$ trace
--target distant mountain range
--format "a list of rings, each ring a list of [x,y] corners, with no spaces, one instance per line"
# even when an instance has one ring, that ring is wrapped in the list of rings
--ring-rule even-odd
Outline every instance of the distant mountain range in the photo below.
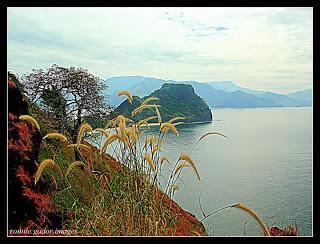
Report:
[[[303,90],[292,93],[282,94],[275,93],[268,91],[259,91],[238,86],[232,81],[211,82],[203,83],[195,81],[183,81],[165,80],[140,76],[121,76],[119,77],[113,77],[106,80],[105,81],[108,87],[107,92],[108,100],[111,105],[117,106],[126,99],[126,98],[117,96],[118,90],[129,90],[134,95],[141,97],[147,96],[154,91],[161,88],[164,83],[189,84],[193,86],[195,93],[203,99],[210,107],[229,108],[243,108],[266,107],[307,107],[312,106],[312,89]]]

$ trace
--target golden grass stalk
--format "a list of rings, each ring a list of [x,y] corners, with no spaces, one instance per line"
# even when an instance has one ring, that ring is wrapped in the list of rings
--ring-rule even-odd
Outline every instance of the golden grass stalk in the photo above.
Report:
[[[81,143],[79,144],[70,144],[66,147],[78,148],[77,149],[81,148],[84,149],[89,152],[92,152],[92,149],[87,145]]]
[[[172,125],[176,126],[182,124],[184,124],[184,122],[175,122],[177,123],[172,123]]]
[[[158,108],[156,106],[155,108],[158,120],[158,123],[161,124],[162,122],[161,114],[160,113]]]
[[[160,158],[160,164],[164,163],[165,162],[170,163],[169,159],[165,156],[164,156]]]
[[[170,130],[175,134],[178,136],[179,136],[179,134],[176,128],[173,124],[166,122],[167,123],[162,123],[160,127],[160,131],[162,131],[166,133],[169,129]]]
[[[145,154],[144,157],[145,161],[146,160],[153,171],[156,171],[156,168],[154,163],[151,157],[149,156],[151,155]]]
[[[119,124],[120,134],[122,138],[125,138],[126,136],[126,125],[124,121],[121,121]]]
[[[184,120],[187,118],[181,117],[175,117],[171,119],[167,122],[170,123],[171,123],[171,124],[176,121],[179,120]]]
[[[102,128],[97,128],[93,130],[102,134],[106,137],[108,137],[109,133],[108,131]]]
[[[160,151],[161,153],[161,150],[162,152],[161,147],[157,146],[153,148],[152,150],[152,154],[153,156],[156,152]]]
[[[153,145],[155,140],[155,137],[153,136],[152,135],[149,139],[149,145]]]
[[[129,91],[127,90],[123,90],[118,92],[118,96],[126,96],[127,97],[129,102],[132,104],[133,102],[133,98]]]
[[[176,169],[174,173],[174,176],[185,167],[190,167],[190,165],[186,163],[182,164],[180,164]]]
[[[92,132],[92,127],[87,123],[85,123],[81,125],[79,129],[77,140],[77,144],[80,144],[82,139],[85,132],[88,131]]]
[[[116,121],[118,124],[122,123],[126,124],[126,122],[130,120],[131,119],[129,119],[122,115],[118,115],[116,118]]]
[[[137,141],[138,141],[139,137],[138,139],[138,135],[135,127],[131,127],[126,130],[126,134],[131,138],[134,143]]]
[[[106,140],[101,148],[100,153],[99,152],[100,156],[107,148],[107,146],[116,140],[123,141],[123,138],[118,134],[114,134],[112,135]]]
[[[265,236],[270,236],[269,228],[259,215],[254,211],[245,205],[240,203],[237,203],[237,204],[230,206],[236,208],[237,208],[247,213],[253,217],[257,222],[262,230]]]
[[[43,139],[50,138],[55,139],[59,139],[61,141],[67,141],[67,137],[62,134],[58,133],[48,133],[47,135],[43,137]]]
[[[146,105],[141,105],[134,110],[131,114],[132,117],[141,112],[145,109],[150,108],[162,107],[160,105],[152,104],[154,105],[144,104]]]
[[[174,184],[175,185],[171,185],[173,186],[171,187],[173,192],[178,191],[180,190],[178,185]]]
[[[57,167],[54,161],[50,159],[45,159],[47,160],[43,160],[39,165],[36,172],[35,177],[35,183],[36,185],[39,180],[45,168],[50,167]]]
[[[218,132],[209,132],[200,137],[198,141],[197,141],[193,147],[190,152],[191,153],[199,142],[206,137],[210,135],[219,135],[224,137],[226,138],[228,137],[223,134]]]
[[[141,105],[145,105],[149,102],[152,101],[159,100],[159,98],[155,97],[150,97],[146,99],[141,103]]]
[[[158,117],[156,116],[151,116],[144,119],[144,120],[148,122],[153,119],[156,119]]]
[[[32,116],[26,115],[23,115],[19,116],[20,121],[21,120],[28,121],[33,125],[39,130],[40,130],[40,127],[38,123]]]
[[[191,166],[195,172],[199,180],[200,182],[201,180],[201,179],[198,171],[195,165],[195,163],[193,159],[189,156],[186,154],[181,154],[179,158],[179,162],[180,160],[184,160],[188,162]]]
[[[198,232],[194,230],[190,232],[192,233],[190,234],[195,234],[196,236],[200,236],[202,235]]]
[[[75,167],[77,167],[81,166],[86,167],[85,163],[84,163],[81,161],[74,161],[67,169],[65,176],[68,176]]]
[[[141,125],[144,125],[149,127],[149,125],[147,121],[143,119],[141,120],[136,124],[137,128],[140,128]]]

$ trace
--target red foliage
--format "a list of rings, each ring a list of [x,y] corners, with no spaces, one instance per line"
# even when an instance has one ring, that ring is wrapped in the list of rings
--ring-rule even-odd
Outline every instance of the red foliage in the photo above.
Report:
[[[32,182],[29,174],[24,168],[21,164],[18,168],[17,173],[16,171],[16,176],[19,178],[23,185],[27,186],[31,186]]]
[[[292,225],[288,225],[286,228],[282,229],[279,228],[274,226],[275,227],[271,227],[270,231],[270,235],[273,236],[296,236],[298,235],[298,231],[296,226]]]
[[[43,213],[41,212],[45,212],[49,213],[54,211],[53,210],[51,204],[51,198],[48,196],[44,195],[40,193],[37,193],[29,188],[25,187],[23,189],[23,196],[27,197],[28,198],[34,202],[38,211],[38,212]]]
[[[23,160],[29,160],[30,158],[30,153],[34,150],[33,147],[32,134],[34,133],[34,129],[25,122],[23,121],[18,120],[17,117],[9,113],[9,125],[8,130],[9,136],[8,145],[8,149],[12,151],[17,153]]]
[[[8,87],[11,88],[17,88],[17,86],[14,81],[10,80],[8,80]]]

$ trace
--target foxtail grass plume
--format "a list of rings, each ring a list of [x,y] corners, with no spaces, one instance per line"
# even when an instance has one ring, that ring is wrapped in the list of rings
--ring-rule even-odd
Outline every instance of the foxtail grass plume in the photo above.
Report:
[[[61,141],[67,141],[67,137],[62,134],[58,133],[48,133],[47,135],[42,138],[44,139],[48,138],[53,139],[59,139]]]
[[[175,134],[178,136],[179,136],[179,134],[176,128],[173,124],[166,122],[167,123],[162,123],[160,127],[160,131],[163,131],[165,133],[169,130],[170,130]]]
[[[185,163],[184,164],[180,164],[176,169],[174,173],[174,176],[185,167],[191,167],[189,164]]]
[[[145,105],[151,101],[155,101],[160,99],[156,97],[150,97],[146,99],[141,103],[141,105]]]
[[[43,160],[39,165],[36,172],[35,177],[35,183],[36,185],[39,180],[45,168],[49,167],[56,168],[57,168],[57,167],[54,161],[50,159],[45,159],[47,160]]]
[[[160,158],[160,164],[164,164],[162,163],[167,162],[169,164],[170,163],[169,159],[165,156],[164,156]]]
[[[174,184],[173,186],[172,184],[172,190],[173,192],[178,191],[180,190],[178,185]]]
[[[109,134],[108,131],[102,128],[97,128],[93,130],[102,134],[106,137],[108,137]]]
[[[155,173],[156,169],[156,168],[154,163],[150,156],[151,155],[146,154],[145,153],[144,158],[148,163],[151,168]]]
[[[118,96],[126,96],[128,100],[132,105],[133,101],[133,98],[129,91],[127,90],[121,90],[123,91],[119,91]]]
[[[265,236],[270,236],[269,228],[268,227],[259,215],[254,211],[245,205],[240,203],[237,203],[237,204],[230,206],[232,207],[240,209],[245,212],[249,214],[256,220],[260,227],[262,229]]]
[[[40,127],[38,123],[32,116],[26,115],[22,115],[18,117],[20,118],[18,119],[22,120],[27,121],[31,123],[33,125],[39,130],[40,130]]]
[[[191,159],[191,157],[186,154],[181,154],[179,158],[179,162],[180,160],[184,160],[188,162],[191,166],[195,172],[199,180],[200,182],[201,180],[201,179],[198,171],[195,165],[195,163],[193,159]]]
[[[81,125],[79,129],[77,140],[77,144],[80,144],[85,132],[88,131],[92,132],[92,127],[87,123],[85,123]]]
[[[107,146],[116,140],[123,141],[122,137],[118,134],[114,134],[112,135],[106,140],[101,148],[100,153],[99,152],[100,156],[107,148]]]
[[[86,167],[85,163],[84,163],[81,161],[74,161],[67,169],[65,176],[68,176],[75,167],[81,167],[79,166]]]

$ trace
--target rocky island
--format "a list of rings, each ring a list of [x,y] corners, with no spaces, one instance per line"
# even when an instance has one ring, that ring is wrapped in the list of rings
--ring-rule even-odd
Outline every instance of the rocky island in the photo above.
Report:
[[[151,97],[156,97],[160,99],[152,102],[161,106],[159,109],[163,121],[167,121],[175,117],[185,117],[184,123],[201,122],[212,122],[212,114],[210,109],[208,105],[195,93],[194,89],[191,85],[187,84],[178,84],[164,83],[160,89],[156,90],[149,95],[142,98],[134,96],[134,101],[131,105],[127,100],[121,103],[114,111],[114,115],[122,114],[127,117],[131,117],[130,115],[134,108],[139,107],[144,99]],[[148,110],[144,110],[143,112],[137,115],[132,120],[137,121],[143,118],[154,115],[154,111]],[[150,122],[157,122],[155,120]]]

